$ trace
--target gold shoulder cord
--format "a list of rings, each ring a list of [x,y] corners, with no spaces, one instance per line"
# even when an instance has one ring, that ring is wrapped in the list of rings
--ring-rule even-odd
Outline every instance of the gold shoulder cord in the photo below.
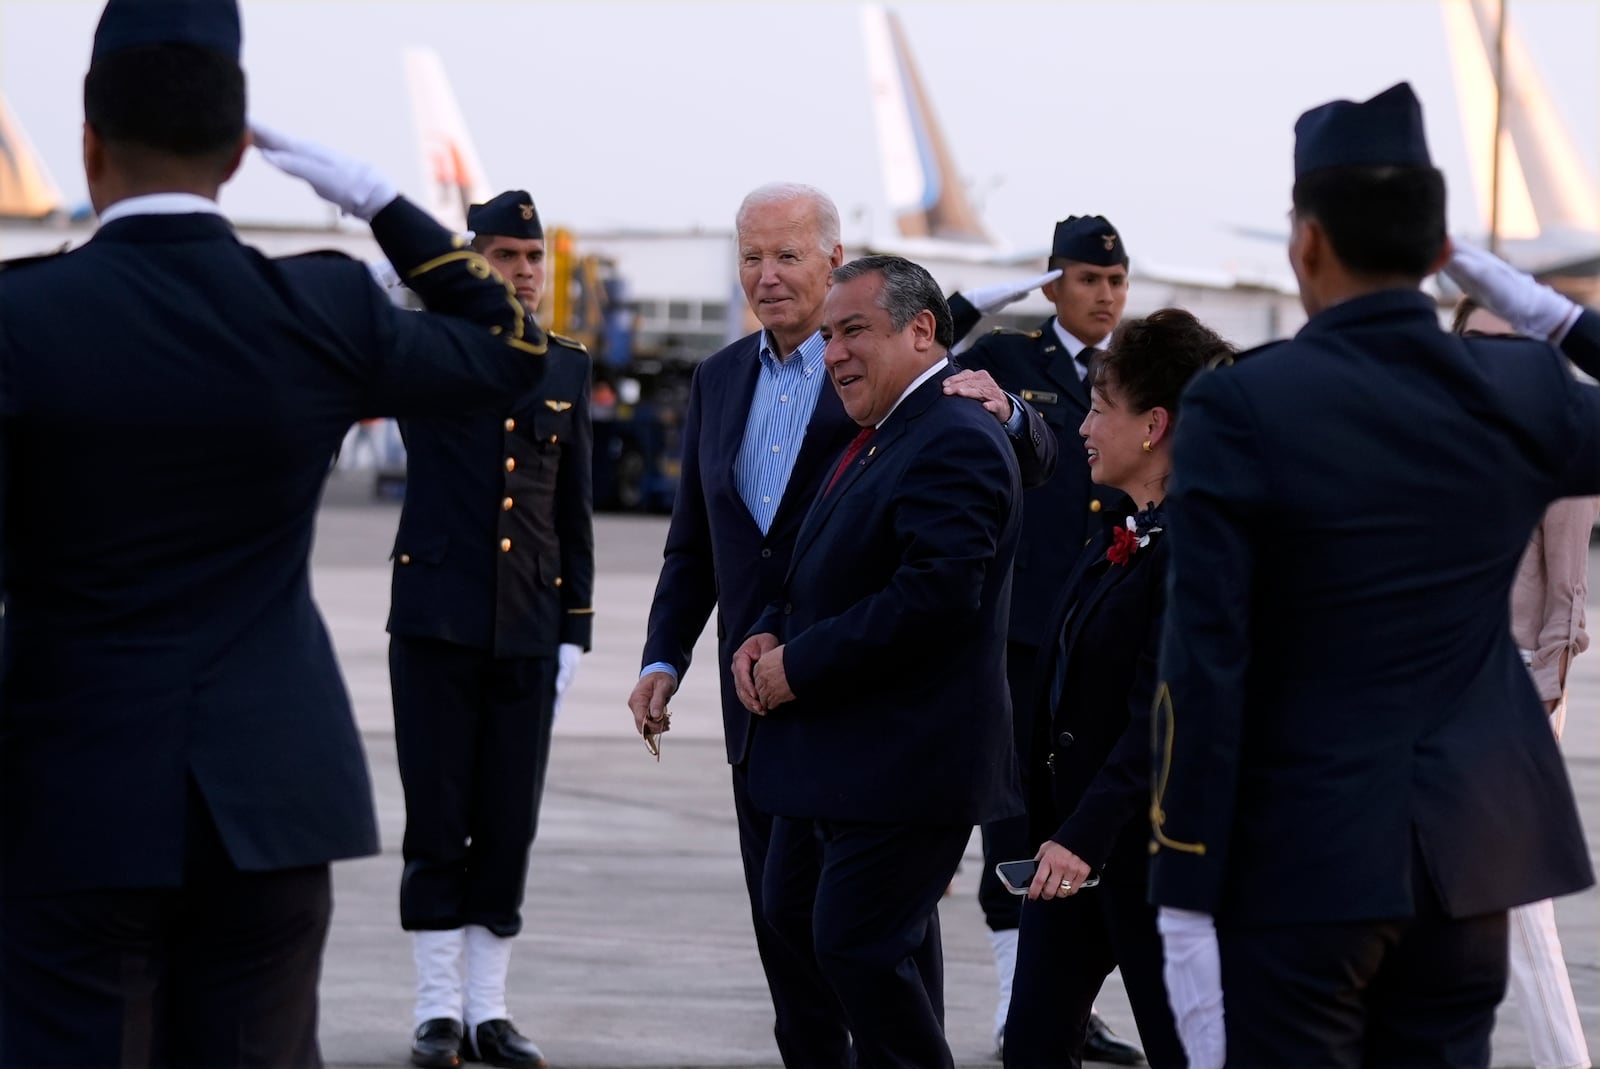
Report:
[[[1151,821],[1157,844],[1181,852],[1202,856],[1207,852],[1204,843],[1187,843],[1174,840],[1164,834],[1165,813],[1162,804],[1172,764],[1173,739],[1175,730],[1175,715],[1168,684],[1163,681],[1158,689],[1152,710],[1153,719],[1156,715],[1163,716],[1166,730],[1162,756],[1162,765],[1153,787],[1151,810]]]

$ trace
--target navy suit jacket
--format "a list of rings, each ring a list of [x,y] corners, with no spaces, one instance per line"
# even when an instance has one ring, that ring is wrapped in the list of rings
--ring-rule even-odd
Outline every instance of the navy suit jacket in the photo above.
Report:
[[[1010,640],[1037,646],[1045,641],[1049,617],[1081,547],[1089,537],[1105,526],[1097,516],[1120,517],[1125,507],[1125,494],[1092,483],[1085,448],[1078,430],[1088,412],[1089,388],[1078,376],[1074,359],[1062,345],[1049,319],[1036,330],[1026,333],[998,330],[985,335],[955,359],[965,368],[988,371],[1001,387],[1037,409],[1057,442],[1060,459],[1051,477],[1025,492],[1022,529],[1015,565],[1017,573],[1011,613]]]
[[[750,750],[750,795],[758,808],[778,816],[883,823],[976,824],[1022,811],[1004,663],[1012,563],[1019,531],[1021,486],[1016,455],[1004,430],[979,405],[941,393],[952,368],[931,377],[902,402],[806,518],[779,596],[750,631],[775,633],[784,644],[784,669],[796,699],[757,719]]]
[[[1109,528],[1102,530],[1083,548],[1056,608],[1038,658],[1033,699],[1035,733],[1028,772],[1030,829],[1035,842],[1054,839],[1098,870],[1129,836],[1147,842],[1151,768],[1151,706],[1158,682],[1158,655],[1163,614],[1169,532],[1164,528],[1123,565],[1108,562]],[[1057,676],[1064,683],[1057,705],[1048,704]]]
[[[1462,918],[1579,890],[1593,878],[1566,770],[1509,632],[1509,587],[1534,526],[1554,498],[1600,492],[1600,389],[1578,384],[1549,345],[1535,341],[1457,338],[1441,330],[1431,298],[1398,289],[1346,301],[1315,315],[1297,336],[1193,381],[1176,428],[1174,475],[1165,508],[1174,529],[1162,664],[1165,687],[1156,714],[1159,739],[1152,887],[1156,903],[1210,912],[1235,925],[1362,921],[1411,915],[1416,880],[1430,879],[1449,915]]]
[[[718,651],[726,751],[729,763],[742,763],[747,753],[751,719],[734,692],[728,668],[747,631],[780,588],[801,523],[824,478],[827,466],[856,432],[830,383],[824,382],[779,507],[767,533],[763,535],[739,493],[734,471],[758,377],[760,331],[722,349],[695,368],[684,427],[680,480],[664,552],[664,561],[651,607],[642,663],[671,663],[681,678],[688,668],[694,646],[714,607],[717,611]]]
[[[723,348],[695,369],[684,428],[680,481],[664,551],[664,561],[651,607],[642,664],[668,663],[683,677],[688,668],[694,646],[714,608],[717,612],[718,667],[728,762],[745,761],[752,719],[737,699],[730,675],[732,656],[758,617],[780,591],[801,523],[837,458],[858,429],[845,413],[832,384],[824,382],[774,521],[764,536],[740,496],[734,471],[760,369],[759,356],[760,331]],[[1055,444],[1038,412],[1024,405],[1025,430],[1017,446],[1018,460],[1027,481],[1047,478],[1056,464]]]
[[[377,850],[371,788],[348,697],[307,577],[313,522],[329,460],[356,419],[478,406],[533,385],[542,366],[507,288],[420,210],[400,201],[379,214],[372,228],[399,267],[435,262],[410,282],[425,300],[478,321],[395,310],[360,263],[334,254],[272,260],[241,244],[225,218],[207,214],[135,216],[113,221],[75,252],[0,271],[0,413],[6,462],[4,679],[0,723],[0,884],[6,892],[177,885],[183,878],[186,805],[196,785],[234,862],[245,871],[304,866]]]

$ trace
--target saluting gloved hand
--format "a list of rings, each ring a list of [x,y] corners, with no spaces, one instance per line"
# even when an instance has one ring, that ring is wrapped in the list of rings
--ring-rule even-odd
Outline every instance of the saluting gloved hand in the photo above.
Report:
[[[1491,253],[1462,243],[1455,243],[1452,256],[1443,270],[1466,295],[1488,310],[1506,321],[1519,333],[1559,344],[1582,309],[1577,304]]]
[[[581,645],[569,643],[561,643],[558,649],[558,668],[555,684],[556,697],[554,714],[558,716],[563,695],[574,679],[583,650]]]
[[[254,144],[269,163],[286,173],[304,180],[323,198],[350,215],[368,222],[398,196],[395,186],[374,167],[319,144],[291,137],[257,122],[251,122],[251,130]]]
[[[1007,281],[962,292],[962,296],[977,310],[987,316],[1021,299],[1030,292],[1062,276],[1062,269],[1055,269],[1027,279]]]

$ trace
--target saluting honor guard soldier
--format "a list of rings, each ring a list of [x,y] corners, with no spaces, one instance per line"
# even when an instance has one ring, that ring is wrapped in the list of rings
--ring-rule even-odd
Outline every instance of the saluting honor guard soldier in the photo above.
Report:
[[[580,344],[550,333],[546,375],[537,388],[504,405],[457,417],[401,421],[407,456],[407,490],[393,553],[390,664],[398,757],[407,808],[401,900],[401,927],[413,933],[417,983],[412,1061],[419,1066],[456,1066],[464,1052],[498,1066],[542,1066],[542,1054],[510,1024],[505,991],[513,938],[519,931],[529,853],[536,831],[555,706],[591,639],[594,570],[588,356]],[[543,227],[529,194],[513,190],[468,209],[473,246],[516,291],[530,335],[545,275]]]
[[[1090,408],[1089,370],[1092,357],[1106,346],[1123,313],[1127,296],[1129,256],[1118,230],[1102,216],[1072,216],[1056,224],[1042,292],[1058,311],[1033,331],[995,329],[954,359],[964,368],[987,371],[1004,390],[1035,407],[1057,437],[1060,458],[1050,479],[1025,491],[1006,653],[1016,747],[1023,770],[1028,769],[1033,727],[1032,675],[1052,612],[1084,542],[1100,527],[1100,517],[1126,511],[1124,494],[1092,482],[1080,428]],[[1006,891],[993,871],[996,863],[1032,857],[1037,845],[1030,835],[1026,815],[983,826],[984,863],[979,878],[979,899],[989,926],[999,982],[999,997],[994,1025],[997,1045],[1003,1037],[1017,947],[1021,900]],[[1097,1014],[1091,1018],[1085,1049],[1090,1059],[1132,1065],[1142,1060],[1138,1049],[1116,1037]],[[966,296],[954,294],[949,302],[958,338],[981,319],[974,300],[994,305],[979,294],[1008,288],[1005,284]],[[1014,284],[1006,294],[1014,298],[1041,279]]]
[[[257,126],[253,138],[268,160],[371,225],[387,256],[435,314],[395,310],[361,264],[334,253],[270,259],[242,244],[215,201],[249,146],[239,16],[234,0],[110,0],[97,29],[84,89],[83,169],[101,228],[78,250],[0,269],[0,438],[5,456],[5,646],[0,718],[0,1065],[317,1066],[317,981],[331,908],[328,862],[378,851],[370,781],[345,687],[309,584],[308,551],[329,459],[351,424],[366,417],[468,410],[532,389],[544,363],[505,287],[485,263],[367,166]],[[83,476],[110,470],[95,486],[94,516],[85,512]]]
[[[1594,879],[1566,768],[1509,628],[1509,587],[1533,530],[1553,499],[1600,491],[1600,389],[1579,383],[1545,341],[1456,337],[1441,329],[1436,302],[1418,286],[1448,258],[1444,177],[1430,162],[1419,101],[1403,83],[1365,102],[1336,101],[1304,113],[1297,122],[1290,258],[1309,320],[1297,335],[1195,380],[1185,395],[1167,509],[1174,532],[1158,708],[1152,900],[1161,907],[1169,992],[1191,1066],[1487,1066],[1495,1011],[1507,984],[1507,908],[1588,887]],[[1219,978],[1226,1011],[1204,988]]]

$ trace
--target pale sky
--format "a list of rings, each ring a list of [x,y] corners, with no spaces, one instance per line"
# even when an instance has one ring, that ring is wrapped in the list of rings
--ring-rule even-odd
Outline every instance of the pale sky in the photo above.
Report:
[[[404,45],[431,44],[441,54],[493,187],[530,189],[548,225],[728,228],[741,194],[766,180],[809,181],[833,194],[849,237],[886,233],[890,222],[877,160],[857,5],[827,2],[613,3],[244,0],[245,56],[253,114],[289,132],[326,142],[382,167],[403,191],[422,186],[399,55]],[[1424,100],[1432,153],[1451,181],[1453,226],[1473,230],[1473,199],[1438,0],[1074,0],[1056,3],[903,2],[895,4],[955,159],[993,233],[1021,249],[1046,246],[1054,220],[1071,213],[1104,213],[1118,225],[1138,266],[1244,271],[1282,265],[1281,248],[1231,235],[1231,224],[1281,231],[1288,206],[1294,119],[1302,110],[1337,97],[1361,99],[1406,78]],[[0,0],[0,86],[71,202],[85,198],[78,160],[82,76],[101,4],[95,0]],[[1600,173],[1600,0],[1511,0],[1510,10],[1593,174]],[[253,160],[224,194],[223,206],[237,221],[325,221],[328,215],[311,193]]]

